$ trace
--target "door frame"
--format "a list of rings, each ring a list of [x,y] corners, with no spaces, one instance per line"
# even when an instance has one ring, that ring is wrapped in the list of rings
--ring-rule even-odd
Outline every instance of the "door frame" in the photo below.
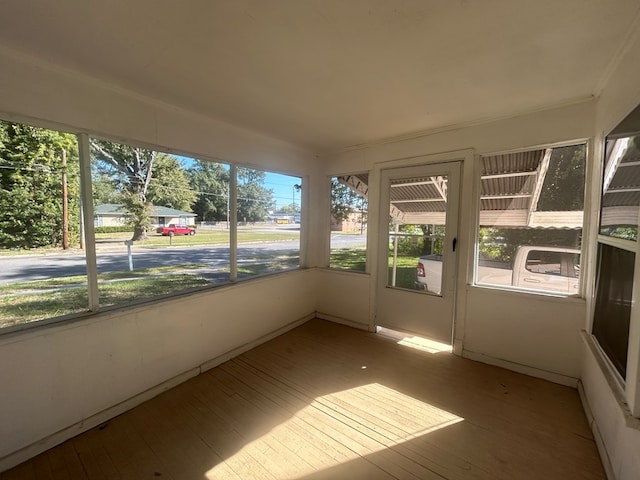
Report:
[[[457,237],[462,164],[458,161],[423,164],[409,167],[386,169],[381,170],[381,203],[380,218],[378,275],[377,276],[378,290],[377,325],[387,328],[414,333],[449,344],[453,344],[453,324],[457,282]],[[389,215],[388,210],[393,189],[392,184],[394,180],[411,180],[427,177],[432,177],[443,176],[447,178],[446,225],[446,233],[444,238],[441,283],[440,294],[431,294],[408,287],[394,287],[389,284],[388,273],[389,254],[387,250],[391,233],[388,227]]]
[[[457,269],[456,297],[454,303],[453,334],[453,350],[455,354],[462,355],[464,340],[466,309],[466,294],[467,286],[473,283],[473,267],[478,216],[475,200],[479,191],[479,182],[474,182],[474,166],[477,155],[474,149],[461,149],[448,152],[410,156],[375,162],[370,172],[369,185],[369,214],[367,254],[367,273],[371,274],[370,291],[369,331],[375,332],[378,300],[379,244],[380,231],[381,171],[387,169],[457,161],[461,162],[460,199],[460,210],[458,218]]]

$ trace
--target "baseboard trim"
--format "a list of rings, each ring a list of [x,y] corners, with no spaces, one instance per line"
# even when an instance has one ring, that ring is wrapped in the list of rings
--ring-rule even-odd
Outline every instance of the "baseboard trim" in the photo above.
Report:
[[[608,452],[597,423],[591,409],[581,380],[579,380],[577,386],[584,412],[593,435],[606,476],[608,480],[614,480],[616,479]]]
[[[201,373],[205,372],[239,355],[279,336],[309,321],[316,317],[315,312],[314,312],[286,325],[255,340],[247,343],[228,352],[206,362],[201,365],[200,368]]]
[[[0,458],[0,473],[16,466],[78,435],[94,428],[182,383],[261,344],[273,339],[299,326],[316,317],[314,312],[256,339],[186,371],[119,403],[43,438],[4,457]]]
[[[559,384],[575,388],[577,387],[578,379],[573,377],[528,366],[502,359],[471,351],[464,349],[462,353],[462,357],[503,368],[520,373],[550,381]]]
[[[366,324],[350,320],[345,318],[332,315],[321,312],[316,312],[315,316],[316,318],[329,321],[365,331],[371,331],[370,326]]]
[[[165,381],[160,384],[106,409],[35,442],[0,459],[0,472],[3,472],[28,460],[80,434],[92,429],[125,412],[186,381],[200,374],[200,369],[197,367]]]

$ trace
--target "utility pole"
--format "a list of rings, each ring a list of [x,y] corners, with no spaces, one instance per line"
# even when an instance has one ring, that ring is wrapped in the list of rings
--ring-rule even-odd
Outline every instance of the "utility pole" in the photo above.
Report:
[[[62,151],[62,218],[63,237],[62,240],[62,244],[63,250],[69,250],[69,240],[68,197],[67,174],[66,170],[67,168],[67,158],[66,151],[64,148]]]

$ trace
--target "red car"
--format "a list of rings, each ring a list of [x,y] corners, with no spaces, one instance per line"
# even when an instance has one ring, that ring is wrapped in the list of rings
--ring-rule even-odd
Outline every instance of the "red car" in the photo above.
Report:
[[[170,224],[166,226],[161,226],[157,228],[156,232],[162,234],[163,236],[182,235],[195,235],[196,231],[195,228],[184,225]]]

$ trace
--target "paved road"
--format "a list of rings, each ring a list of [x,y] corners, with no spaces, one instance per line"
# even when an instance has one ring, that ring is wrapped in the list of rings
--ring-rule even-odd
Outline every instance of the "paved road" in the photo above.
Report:
[[[86,274],[85,258],[83,254],[62,253],[58,255],[32,255],[0,257],[0,285],[15,282],[36,280]],[[132,250],[134,269],[185,264],[203,264],[213,271],[229,265],[229,248],[224,246],[171,247],[150,249],[134,245]],[[239,262],[248,261],[267,254],[273,256],[291,254],[300,250],[298,240],[267,243],[250,243],[240,244],[238,248]],[[98,269],[99,273],[125,271],[129,269],[126,247],[119,245],[115,251],[98,251],[97,256]],[[332,235],[332,246],[346,247],[354,245],[362,245],[366,243],[365,237],[360,235]]]

